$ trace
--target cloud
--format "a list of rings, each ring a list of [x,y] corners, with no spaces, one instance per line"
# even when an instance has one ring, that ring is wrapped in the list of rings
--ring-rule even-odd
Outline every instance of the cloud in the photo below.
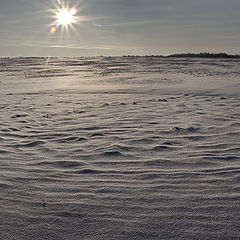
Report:
[[[91,50],[95,50],[93,49],[102,50],[110,50],[114,48],[113,46],[107,45],[98,45],[94,46],[88,45],[81,45],[69,43],[63,44],[60,43],[56,44],[56,43],[54,44],[50,42],[45,41],[41,41],[37,42],[38,41],[34,42],[26,42],[21,44],[22,46],[44,48],[57,48],[70,49],[74,49]]]
[[[83,50],[84,53],[93,52],[120,53],[127,54],[127,50],[132,53],[143,54],[156,51],[163,51],[159,53],[167,54],[172,49],[177,49],[178,52],[188,49],[214,49],[216,47],[228,50],[231,45],[240,50],[240,46],[236,44],[239,39],[240,25],[239,26],[240,18],[239,13],[240,5],[240,1],[236,0],[133,0],[70,0],[70,5],[78,5],[79,10],[77,14],[81,19],[80,23],[75,26],[76,33],[70,32],[68,36],[65,34],[61,35],[58,28],[54,36],[49,36],[49,27],[53,21],[52,16],[49,10],[58,7],[57,0],[44,0],[40,1],[24,0],[1,0],[0,17],[0,46],[10,45],[16,47],[11,49],[18,52],[29,50],[29,52],[42,54],[42,48],[46,48],[46,52],[54,50],[64,53],[74,54],[74,49]],[[7,54],[9,50],[6,48],[1,48],[2,54]],[[217,46],[216,41],[220,41]]]

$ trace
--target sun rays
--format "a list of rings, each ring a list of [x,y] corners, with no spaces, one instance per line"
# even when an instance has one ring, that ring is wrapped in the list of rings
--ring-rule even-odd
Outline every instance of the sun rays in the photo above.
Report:
[[[54,20],[50,25],[50,34],[53,35],[60,29],[60,32],[62,36],[64,33],[68,35],[71,33],[69,32],[76,32],[75,25],[79,23],[80,21],[80,17],[76,15],[78,11],[78,10],[77,6],[69,6],[71,5],[67,2],[65,2],[58,0],[57,2],[55,1],[54,3],[55,9],[51,9],[50,12],[52,13],[52,17]]]

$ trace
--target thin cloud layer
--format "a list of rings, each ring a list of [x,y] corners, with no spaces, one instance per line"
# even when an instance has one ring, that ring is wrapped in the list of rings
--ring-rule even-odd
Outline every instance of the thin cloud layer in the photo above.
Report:
[[[202,51],[239,53],[240,28],[239,26],[240,18],[239,14],[240,2],[236,0],[225,1],[221,0],[147,0],[93,0],[89,1],[83,0],[69,2],[69,6],[77,6],[79,9],[77,16],[79,20],[78,24],[74,25],[74,31],[68,31],[67,34],[57,29],[52,36],[48,33],[53,21],[53,15],[49,14],[60,4],[56,1],[52,0],[46,0],[38,2],[34,2],[29,0],[0,0],[0,30],[1,34],[0,45],[1,55],[5,56],[14,55],[40,55],[44,54],[51,55],[105,55],[138,54],[142,55],[149,54],[168,54],[176,52],[197,52]],[[60,46],[57,53],[51,46]],[[69,51],[69,46],[74,46],[75,52]],[[38,44],[40,42],[45,42],[48,44]],[[6,46],[11,46],[11,52]]]

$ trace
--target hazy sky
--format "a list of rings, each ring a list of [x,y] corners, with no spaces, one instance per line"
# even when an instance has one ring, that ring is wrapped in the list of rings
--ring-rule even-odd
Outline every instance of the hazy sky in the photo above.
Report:
[[[74,23],[74,30],[69,26],[67,31],[61,32],[61,26],[55,25],[57,8],[61,8],[61,0],[0,0],[0,56],[7,56],[73,56],[92,55],[157,54],[167,54],[179,52],[217,52],[240,53],[240,0],[82,0],[69,2],[69,8],[75,7],[79,10],[74,16],[78,23]],[[50,34],[51,27],[56,27],[55,34]]]

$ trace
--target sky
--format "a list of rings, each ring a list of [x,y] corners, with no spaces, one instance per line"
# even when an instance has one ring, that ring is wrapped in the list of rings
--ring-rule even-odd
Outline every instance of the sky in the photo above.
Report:
[[[166,55],[174,53],[199,52],[224,52],[235,54],[240,54],[240,0],[234,0],[111,0],[80,0],[76,1],[70,0],[66,1],[62,0],[0,0],[0,56],[85,56],[108,55]],[[69,12],[74,9],[71,16],[73,23],[64,25],[58,18],[63,8]]]

